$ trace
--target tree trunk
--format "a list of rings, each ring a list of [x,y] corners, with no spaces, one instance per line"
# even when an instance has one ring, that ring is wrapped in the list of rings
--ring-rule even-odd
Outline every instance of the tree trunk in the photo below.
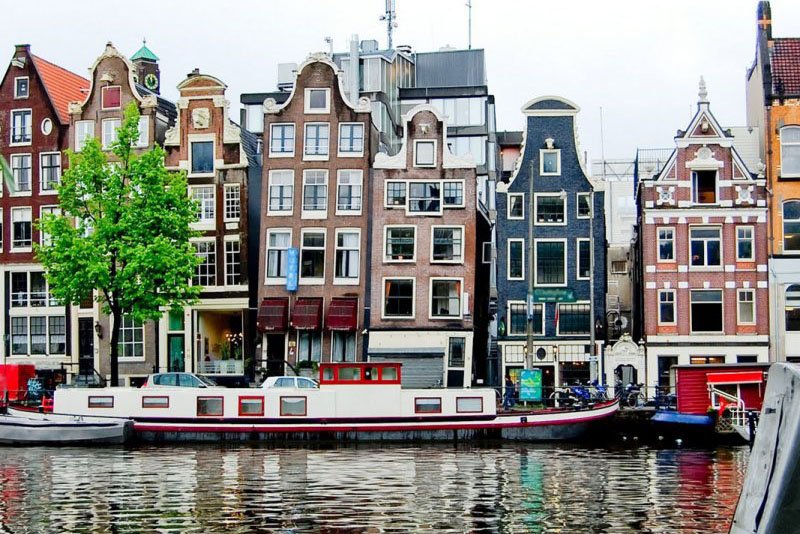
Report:
[[[111,386],[114,387],[118,386],[119,377],[118,362],[118,347],[122,315],[120,311],[114,310],[112,314],[111,347],[110,354],[111,382]]]

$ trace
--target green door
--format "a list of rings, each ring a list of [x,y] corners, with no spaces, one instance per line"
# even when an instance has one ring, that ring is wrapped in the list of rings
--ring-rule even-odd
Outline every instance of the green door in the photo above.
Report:
[[[184,334],[170,334],[168,337],[168,354],[169,372],[181,372],[185,371],[184,348]]]

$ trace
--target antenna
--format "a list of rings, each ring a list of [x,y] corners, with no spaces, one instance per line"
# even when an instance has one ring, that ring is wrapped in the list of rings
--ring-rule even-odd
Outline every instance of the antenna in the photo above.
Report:
[[[466,6],[468,9],[468,49],[471,49],[471,40],[472,20],[471,16],[472,12],[472,0],[467,0]]]
[[[395,0],[385,0],[386,9],[385,14],[378,19],[381,21],[386,21],[387,25],[387,31],[388,49],[393,49],[393,39],[392,37],[393,31],[398,25],[396,21],[396,17]]]
[[[329,54],[332,58],[333,56],[333,41],[332,37],[328,36],[327,35],[324,39],[324,41],[328,44],[329,50]]]
[[[602,174],[602,178],[605,183],[606,180],[606,163],[604,151],[604,141],[603,118],[603,109],[601,105],[600,110],[600,136],[601,146]]]

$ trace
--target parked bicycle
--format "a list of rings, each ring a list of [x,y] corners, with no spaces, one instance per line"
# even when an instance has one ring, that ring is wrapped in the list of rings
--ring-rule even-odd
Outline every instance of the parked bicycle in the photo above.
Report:
[[[629,383],[624,388],[621,395],[621,405],[633,408],[643,406],[646,404],[646,397],[644,391],[644,384],[641,383],[637,384]]]

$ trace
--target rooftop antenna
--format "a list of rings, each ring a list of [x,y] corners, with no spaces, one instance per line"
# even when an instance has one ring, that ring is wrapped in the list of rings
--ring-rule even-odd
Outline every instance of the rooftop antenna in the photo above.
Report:
[[[388,49],[393,49],[393,39],[392,37],[393,31],[398,25],[396,20],[395,0],[385,0],[386,9],[385,14],[378,19],[387,22],[387,31]]]
[[[329,48],[329,54],[332,58],[333,56],[333,41],[332,37],[328,36],[327,35],[324,39],[325,43],[327,43]]]
[[[471,25],[472,20],[471,16],[472,10],[472,0],[467,0],[467,3],[465,4],[468,9],[468,49],[471,49],[471,37],[472,23]]]
[[[604,140],[603,117],[603,109],[600,105],[600,134],[601,148],[602,174],[602,178],[605,183],[606,180],[606,163],[604,149]]]

